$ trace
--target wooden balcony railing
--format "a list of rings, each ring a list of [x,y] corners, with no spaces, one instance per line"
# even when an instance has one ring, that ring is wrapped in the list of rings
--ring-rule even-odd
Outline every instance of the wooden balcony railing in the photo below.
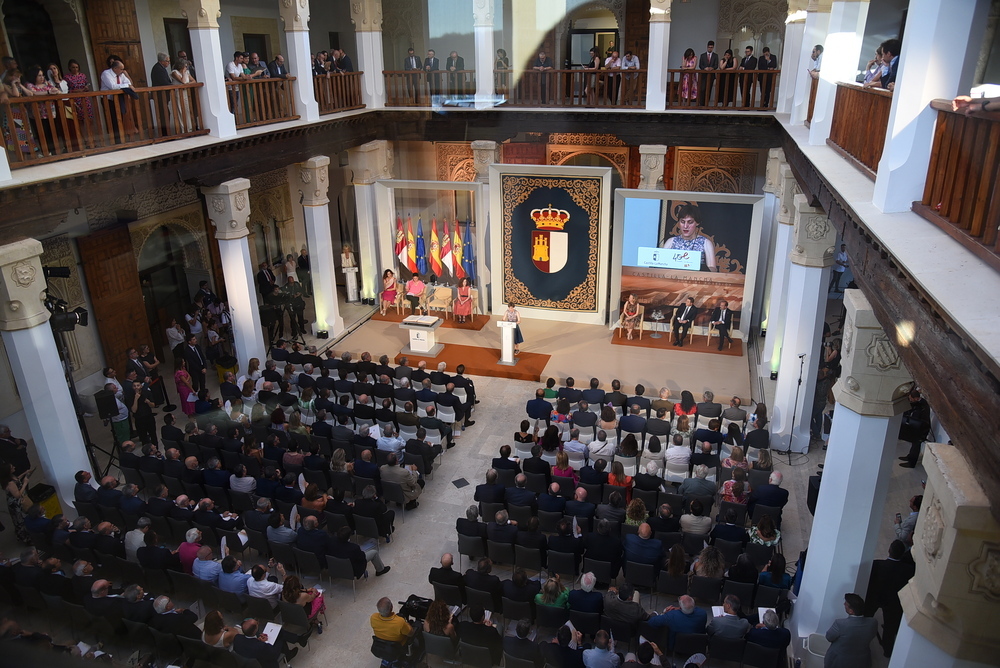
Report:
[[[319,114],[325,114],[362,108],[366,107],[362,100],[361,84],[363,72],[350,72],[345,73],[314,76],[314,94],[319,106]]]
[[[851,83],[838,83],[833,114],[831,121],[831,131],[827,143],[855,164],[870,177],[874,179],[882,155],[892,102],[892,92],[883,89],[867,88]]]
[[[435,103],[447,103],[441,97],[473,96],[476,91],[475,70],[465,70],[450,72],[440,71],[407,70],[403,71],[382,71],[385,81],[387,106],[430,106]]]
[[[176,86],[135,89],[137,100],[120,91],[102,91],[63,94],[48,96],[12,97],[0,105],[0,125],[11,169],[188,137],[207,134],[208,130],[203,125],[197,92],[202,82]]]
[[[776,108],[778,82],[780,70],[736,70],[724,72],[681,69],[669,69],[668,74],[666,108],[719,109],[768,111]]]
[[[815,105],[819,82],[819,78],[810,78],[810,86],[807,110],[807,115],[804,123],[806,127],[810,127],[814,113]]]
[[[298,119],[295,109],[292,88],[295,77],[290,76],[284,79],[278,78],[269,78],[240,81],[227,81],[226,85],[230,109],[235,116],[237,129],[285,121]]]
[[[922,201],[914,203],[913,210],[940,227],[996,269],[1000,270],[1000,175],[1000,121],[994,116],[979,112],[969,115],[953,112],[950,100],[934,100],[931,105],[938,116]]]
[[[510,71],[494,71],[494,83],[496,95],[506,99],[506,104],[512,106],[555,107],[616,107],[631,106],[644,109],[647,70],[608,70],[590,71],[581,69],[540,71],[529,70],[516,74]]]

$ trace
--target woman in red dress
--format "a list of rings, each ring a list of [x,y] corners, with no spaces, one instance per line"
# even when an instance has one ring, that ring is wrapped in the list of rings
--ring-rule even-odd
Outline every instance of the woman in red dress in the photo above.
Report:
[[[459,281],[458,290],[458,297],[454,304],[454,314],[459,323],[466,323],[466,317],[472,316],[472,309],[471,284],[468,277],[464,277]]]

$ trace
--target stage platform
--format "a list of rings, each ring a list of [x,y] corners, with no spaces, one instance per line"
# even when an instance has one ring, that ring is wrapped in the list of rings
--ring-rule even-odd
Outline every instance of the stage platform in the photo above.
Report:
[[[471,374],[501,378],[555,378],[560,385],[567,376],[575,377],[578,387],[586,387],[591,377],[600,378],[603,388],[610,389],[611,379],[620,379],[624,390],[630,393],[636,384],[645,385],[646,395],[655,396],[660,387],[667,387],[675,397],[684,389],[691,390],[699,400],[701,391],[711,389],[720,401],[737,394],[747,402],[751,395],[748,357],[735,353],[742,341],[736,340],[732,354],[721,354],[714,350],[680,349],[672,346],[662,349],[631,345],[612,344],[612,331],[605,327],[554,321],[522,319],[521,327],[525,340],[517,366],[507,367],[490,361],[499,359],[500,332],[496,325],[499,317],[494,317],[479,330],[440,327],[437,331],[438,341],[446,345],[440,357],[428,361],[429,368],[441,361],[446,361],[450,372],[460,363],[466,364]],[[346,350],[357,353],[369,351],[375,359],[385,353],[395,360],[407,343],[406,337],[396,322],[371,319],[333,347],[339,353]],[[547,357],[536,372],[531,354]],[[531,368],[532,376],[522,376]],[[409,357],[412,365],[418,358]]]
[[[491,317],[483,315],[476,315],[468,316],[467,322],[463,323],[459,323],[453,316],[445,317],[445,313],[441,311],[431,311],[430,314],[441,318],[443,322],[440,328],[475,331],[482,330],[489,322]],[[397,313],[395,309],[389,309],[385,316],[376,311],[371,319],[377,321],[397,323],[401,323],[404,319],[413,313],[407,309],[402,313]]]
[[[691,352],[716,355],[724,355],[741,357],[743,353],[744,343],[742,339],[734,337],[731,345],[727,342],[720,351],[718,347],[718,337],[713,337],[708,343],[705,336],[699,334],[693,335],[689,334],[683,347],[673,346],[674,337],[673,333],[664,332],[660,338],[652,338],[649,332],[644,331],[641,340],[638,336],[637,332],[633,332],[633,339],[629,340],[623,335],[619,336],[616,330],[611,343],[616,345],[645,348],[651,348],[681,352]]]

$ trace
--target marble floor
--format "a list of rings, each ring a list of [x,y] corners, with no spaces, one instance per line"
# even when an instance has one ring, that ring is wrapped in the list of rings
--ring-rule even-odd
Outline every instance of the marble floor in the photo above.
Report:
[[[456,447],[446,452],[424,490],[417,509],[398,516],[392,542],[381,547],[381,556],[392,569],[387,575],[358,583],[356,601],[347,582],[325,583],[328,624],[326,634],[314,637],[293,663],[296,668],[328,665],[377,667],[378,663],[369,651],[371,634],[368,619],[378,599],[385,595],[395,602],[404,600],[410,594],[433,595],[426,575],[444,551],[457,552],[455,520],[472,501],[474,486],[481,481],[500,445],[508,443],[523,414],[525,401],[533,395],[537,383],[486,377],[474,378],[481,402],[474,416],[477,424],[464,431]],[[554,354],[546,373],[555,377],[619,377],[628,386],[640,381],[651,389],[664,383],[676,391],[683,387],[696,391],[711,387],[720,398],[735,393],[748,397],[751,385],[758,387],[755,349],[742,359],[710,355],[657,353],[653,359],[641,350],[611,345],[593,336],[594,329],[558,323],[537,328],[533,322],[525,327],[528,346]],[[783,519],[784,552],[791,565],[808,541],[813,521],[805,505],[808,480],[828,453],[816,447],[807,454],[794,456],[790,465],[785,457],[776,457],[776,468],[784,473],[791,498]],[[924,470],[919,466],[915,469],[894,468],[878,549],[881,557],[893,536],[892,517],[895,512],[905,512],[908,498],[919,491]],[[400,330],[388,323],[368,322],[334,347],[341,349],[391,352],[403,342]],[[92,439],[103,447],[110,443],[110,431],[93,418],[87,419]],[[9,557],[21,552],[11,531],[0,532],[0,547]],[[773,397],[773,382],[763,380],[764,397]],[[488,327],[476,336],[495,337],[495,328]],[[509,578],[510,568],[498,567],[498,575]],[[457,330],[444,330],[441,337],[447,341]],[[831,315],[839,314],[839,302],[831,305]],[[670,602],[663,595],[657,600],[660,607]],[[645,597],[642,602],[650,609],[654,602]],[[904,453],[907,444],[899,443],[899,455]]]

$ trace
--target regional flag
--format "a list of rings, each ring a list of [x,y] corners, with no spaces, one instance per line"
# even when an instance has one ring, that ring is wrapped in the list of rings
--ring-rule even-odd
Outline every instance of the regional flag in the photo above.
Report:
[[[446,217],[443,221],[443,233],[441,245],[441,259],[443,267],[453,274],[453,261],[451,241],[451,237],[448,224]]]
[[[417,272],[416,251],[416,245],[412,225],[412,221],[408,216],[407,225],[407,250],[406,267],[413,273]]]
[[[401,266],[406,266],[407,252],[407,243],[402,220],[400,215],[397,215],[396,234],[395,253],[399,261]]]
[[[422,229],[422,219],[418,217],[418,223],[416,245],[416,257],[417,267],[420,274],[426,274],[428,269],[425,244]]]
[[[452,248],[452,262],[453,266],[452,273],[456,279],[461,279],[467,275],[463,267],[463,245],[460,228],[457,219],[454,223],[454,234]]]
[[[441,259],[439,238],[437,229],[436,216],[432,221],[430,241],[430,263],[431,271],[439,278],[442,274],[442,264]]]

